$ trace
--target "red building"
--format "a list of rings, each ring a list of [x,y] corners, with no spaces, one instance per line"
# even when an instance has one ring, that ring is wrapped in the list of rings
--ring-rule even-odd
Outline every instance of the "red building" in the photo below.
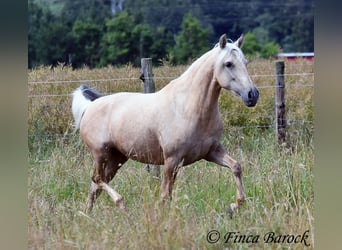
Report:
[[[314,59],[314,52],[306,52],[302,53],[278,53],[276,57],[278,59],[283,59],[291,61],[294,61],[299,58],[303,58],[309,60],[309,61],[313,61]]]

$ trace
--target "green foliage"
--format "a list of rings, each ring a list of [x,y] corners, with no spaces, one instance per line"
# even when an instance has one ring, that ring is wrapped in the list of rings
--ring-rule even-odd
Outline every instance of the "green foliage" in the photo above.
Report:
[[[264,58],[271,58],[276,56],[280,49],[279,45],[274,42],[267,42],[263,47],[261,51],[261,57]]]
[[[118,64],[123,64],[131,59],[131,55],[136,53],[129,50],[134,46],[134,42],[132,32],[134,28],[134,20],[127,12],[123,12],[114,18],[106,20],[106,31],[102,39],[101,44],[101,53],[100,66],[105,66],[109,64],[117,65]]]
[[[147,57],[151,57],[152,51],[153,39],[154,41],[153,32],[149,25],[143,24],[136,24],[132,32],[133,44],[134,51],[136,51],[136,53],[132,59],[131,62],[135,65],[140,65],[140,62],[141,58]]]
[[[145,0],[141,1],[131,0],[124,0],[124,4],[129,12],[134,16],[138,22],[144,22],[155,30],[159,27],[163,27],[167,30],[171,30],[173,34],[177,34],[181,30],[181,25],[184,15],[190,11],[191,13],[196,14],[193,8],[194,4],[193,5],[192,0],[184,0],[180,1],[170,0]],[[196,16],[197,19],[201,16]]]
[[[68,27],[64,23],[60,21],[53,15],[49,9],[43,9],[37,5],[33,3],[29,3],[29,32],[28,36],[29,40],[28,49],[28,63],[31,67],[42,64],[45,65],[56,65],[58,61],[63,62],[67,62],[67,49],[70,43],[70,37],[68,33]]]
[[[40,59],[37,54],[38,52],[38,48],[39,40],[37,34],[39,32],[41,24],[40,19],[42,15],[43,11],[40,7],[31,1],[29,1],[28,6],[28,28],[29,26],[28,35],[28,64],[29,68],[31,68],[35,66],[35,64],[39,64]]]
[[[244,36],[243,51],[246,56],[253,56],[251,57],[257,56],[261,49],[261,46],[256,39],[255,35],[252,33],[249,32]]]
[[[72,34],[74,49],[77,53],[72,55],[72,61],[74,67],[79,67],[83,65],[86,65],[90,67],[94,67],[97,63],[99,59],[100,42],[102,31],[100,26],[90,20],[85,22],[77,19],[73,26],[72,30]]]
[[[279,51],[279,45],[274,42],[267,42],[264,44],[259,42],[255,34],[251,32],[249,32],[245,35],[245,39],[243,47],[244,54],[248,57],[250,57],[255,58],[253,57],[270,58],[276,56]]]
[[[196,19],[190,12],[184,16],[182,24],[180,33],[176,36],[176,43],[175,48],[171,50],[170,55],[171,62],[175,63],[179,63],[183,64],[188,63],[188,61],[198,57],[208,50],[208,39],[209,33],[208,29],[202,28],[198,19]]]
[[[170,31],[166,30],[164,26],[160,26],[154,31],[153,42],[153,43],[151,47],[151,56],[149,56],[153,59],[153,63],[155,64],[159,61],[161,61],[167,57],[168,51],[172,50],[172,45],[174,41],[173,36],[173,35]]]
[[[28,7],[29,30],[28,35],[28,67],[32,68],[41,65],[51,65],[56,66],[58,62],[69,63],[75,68],[86,65],[92,68],[111,64],[115,65],[128,63],[139,64],[140,57],[152,57],[155,62],[169,58],[173,64],[184,63],[196,57],[212,44],[217,43],[219,37],[224,33],[233,38],[252,31],[256,40],[262,48],[255,49],[256,43],[246,48],[252,56],[269,57],[274,54],[278,45],[286,52],[292,52],[313,51],[313,14],[314,4],[313,0],[305,1],[258,1],[251,4],[244,2],[213,0],[204,0],[195,2],[190,0],[177,1],[171,0],[147,0],[141,1],[125,0],[123,6],[122,0],[114,1],[116,3],[115,12],[111,12],[113,1],[82,0],[28,0]],[[121,4],[124,10],[117,7]]]

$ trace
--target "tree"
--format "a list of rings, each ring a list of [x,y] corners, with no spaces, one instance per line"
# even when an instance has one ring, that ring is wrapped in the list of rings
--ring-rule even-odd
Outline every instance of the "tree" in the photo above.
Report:
[[[100,41],[102,33],[102,27],[95,23],[90,19],[87,21],[82,21],[79,19],[74,23],[72,31],[73,45],[72,63],[73,67],[79,67],[83,65],[86,65],[90,67],[95,67],[98,62],[100,58]]]
[[[261,42],[258,41],[256,36],[253,32],[248,32],[245,36],[243,48],[242,48],[245,55],[249,57],[257,57],[268,58],[276,56],[279,50],[279,45],[274,42],[270,41],[267,41],[270,39],[266,38]]]
[[[68,57],[68,49],[70,42],[70,34],[69,29],[61,23],[55,24],[53,25],[51,21],[50,23],[43,28],[49,31],[43,33],[42,41],[44,41],[44,46],[40,47],[39,54],[45,63],[46,64],[54,66],[61,62],[61,63],[68,62],[69,58]]]
[[[59,18],[53,15],[49,9],[43,9],[31,2],[29,5],[30,12],[29,19],[29,66],[32,67],[40,65],[55,65],[59,62],[66,62],[68,59],[68,55],[67,51],[70,41],[69,30]]]
[[[268,42],[262,47],[261,52],[261,57],[264,58],[271,58],[276,56],[280,49],[280,46],[274,42]]]
[[[152,57],[151,53],[152,53],[151,49],[154,41],[153,34],[152,30],[150,26],[146,24],[136,24],[132,32],[132,36],[133,42],[134,47],[130,49],[137,54],[131,55],[132,59],[133,57],[133,62],[131,62],[135,65],[139,65],[140,63],[140,59],[146,57]]]
[[[38,38],[38,34],[41,24],[40,19],[43,14],[43,9],[41,8],[36,4],[32,1],[29,1],[28,6],[28,29],[29,27],[28,34],[28,67],[31,68],[39,64],[40,59],[37,54],[39,49],[37,46],[39,42]]]
[[[158,60],[162,60],[167,58],[167,55],[168,51],[172,51],[171,50],[174,45],[174,39],[172,31],[169,30],[162,26],[160,26],[154,31],[153,38],[153,43],[151,47],[151,53],[150,57],[154,59],[153,62],[154,64],[158,64]]]
[[[287,1],[275,0],[249,0],[237,1],[215,0],[176,0],[145,0],[137,1],[131,0],[119,1],[119,8],[111,9],[118,1],[98,0],[28,0],[28,64],[30,68],[39,65],[53,65],[58,62],[68,62],[71,57],[74,68],[86,64],[90,67],[111,64],[139,63],[140,57],[146,56],[158,59],[162,59],[169,56],[172,63],[186,63],[208,49],[209,45],[217,42],[219,36],[225,33],[232,38],[251,32],[255,37],[251,45],[246,44],[244,49],[255,56],[269,56],[276,51],[278,44],[284,52],[314,51],[314,0],[291,0]],[[262,48],[252,47],[258,45]]]
[[[249,32],[245,34],[244,38],[244,42],[242,50],[246,56],[255,57],[259,55],[261,48],[261,46],[257,40],[255,35],[253,33]]]
[[[151,57],[156,60],[152,61],[156,64],[158,59],[162,59],[166,57],[167,51],[172,41],[172,34],[161,27],[155,31],[148,25],[144,23],[139,23],[135,22],[132,15],[125,11],[121,12],[114,18],[107,20],[105,32],[101,41],[101,56],[99,66],[105,66],[109,64],[113,64],[118,65],[130,62],[137,66],[140,65],[141,58],[146,57]]]
[[[199,20],[193,17],[191,13],[189,13],[184,16],[182,23],[180,33],[176,37],[176,46],[172,49],[170,54],[171,58],[170,58],[172,63],[182,63],[180,64],[188,63],[192,59],[196,58],[208,50],[208,41],[209,33],[208,29],[205,29],[200,26]]]
[[[142,22],[148,24],[153,29],[157,29],[157,27],[164,27],[168,30],[171,30],[175,34],[179,32],[183,16],[193,7],[193,5],[190,0],[174,1],[176,0],[143,0],[139,1],[133,0],[125,0],[124,5],[127,11],[128,11],[135,17],[137,22]]]
[[[106,30],[102,38],[101,43],[101,56],[99,66],[105,66],[109,64],[123,64],[128,62],[135,58],[131,55],[136,55],[137,51],[132,50],[135,46],[136,41],[133,40],[132,32],[134,28],[133,18],[125,11],[123,11],[114,18],[107,20],[105,26]]]
[[[60,16],[63,17],[65,23],[70,27],[72,27],[74,23],[78,20],[86,21],[90,19],[93,22],[99,25],[103,25],[106,19],[111,17],[110,8],[110,3],[106,3],[109,1],[89,0],[60,0],[63,4],[63,8],[62,8]],[[54,1],[57,2],[59,1]]]

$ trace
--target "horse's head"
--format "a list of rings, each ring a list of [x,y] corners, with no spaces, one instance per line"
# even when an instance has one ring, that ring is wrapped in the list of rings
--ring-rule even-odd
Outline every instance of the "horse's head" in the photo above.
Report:
[[[251,80],[246,67],[247,61],[244,56],[241,50],[244,38],[242,34],[237,41],[231,43],[227,43],[227,39],[225,34],[220,37],[218,48],[216,48],[220,50],[215,66],[214,76],[217,80],[221,87],[231,91],[234,94],[241,97],[246,106],[251,107],[255,106],[258,100],[259,94],[258,90]]]

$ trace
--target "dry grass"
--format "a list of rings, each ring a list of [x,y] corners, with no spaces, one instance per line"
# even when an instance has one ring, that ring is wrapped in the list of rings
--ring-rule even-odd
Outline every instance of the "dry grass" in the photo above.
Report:
[[[231,174],[227,169],[202,161],[181,169],[175,185],[172,202],[166,205],[159,204],[160,183],[149,174],[139,163],[128,161],[110,184],[124,196],[128,210],[126,214],[118,210],[105,192],[99,197],[91,214],[83,214],[92,171],[92,158],[83,144],[78,133],[74,135],[66,134],[72,130],[72,121],[70,112],[71,98],[67,96],[55,97],[39,97],[29,98],[29,126],[28,239],[30,249],[215,249],[229,248],[280,249],[286,248],[303,249],[303,244],[267,244],[263,242],[263,236],[270,231],[280,234],[302,234],[309,229],[308,241],[313,249],[313,144],[312,140],[313,98],[313,89],[309,87],[290,87],[297,84],[313,84],[313,76],[286,76],[286,83],[289,87],[286,91],[287,113],[290,125],[288,133],[291,148],[279,147],[275,144],[275,137],[273,129],[232,127],[236,126],[254,126],[273,124],[274,88],[260,89],[260,102],[255,109],[246,109],[240,101],[223,90],[220,100],[221,111],[226,130],[221,142],[226,146],[233,157],[239,161],[243,168],[245,189],[247,197],[246,205],[231,219],[226,215],[227,204],[234,201],[236,187]],[[74,71],[68,67],[59,67],[54,69],[40,68],[28,72],[29,81],[47,81],[120,78],[139,78],[140,70],[128,65],[122,68],[84,69]],[[81,83],[75,83],[29,84],[29,95],[56,94],[69,94]],[[103,92],[132,91],[142,91],[140,80],[90,82],[88,83]],[[166,65],[153,69],[158,90],[170,80],[157,77],[176,77],[184,71],[185,67],[172,67]],[[225,243],[224,234],[232,231],[242,234],[260,235],[259,243]],[[274,74],[273,61],[255,61],[250,64],[249,69],[251,75],[263,75]],[[294,64],[286,64],[286,74],[313,72],[313,63],[300,61]],[[221,232],[221,238],[216,244],[208,244],[207,235],[212,228]],[[273,77],[260,77],[252,77],[258,86],[275,84]]]

